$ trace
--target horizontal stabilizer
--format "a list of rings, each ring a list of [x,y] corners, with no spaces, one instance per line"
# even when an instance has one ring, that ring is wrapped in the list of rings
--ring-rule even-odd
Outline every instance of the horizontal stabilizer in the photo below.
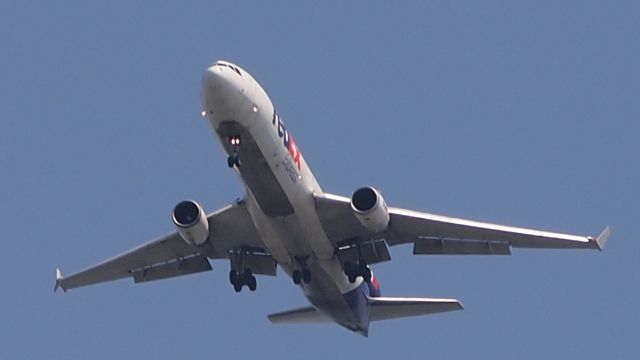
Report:
[[[458,310],[462,310],[463,306],[458,300],[454,299],[420,298],[377,297],[369,299],[370,303],[370,321],[377,321],[416,316]]]
[[[452,299],[424,298],[375,297],[371,297],[369,300],[370,307],[369,312],[370,321],[377,321],[416,316],[458,310],[462,310],[463,306],[458,300]],[[273,324],[291,324],[314,323],[328,323],[333,321],[310,305],[308,306],[269,315],[268,318]]]
[[[275,324],[291,324],[314,323],[328,323],[332,321],[323,314],[318,311],[312,306],[306,306],[287,311],[282,312],[268,315],[268,319]]]

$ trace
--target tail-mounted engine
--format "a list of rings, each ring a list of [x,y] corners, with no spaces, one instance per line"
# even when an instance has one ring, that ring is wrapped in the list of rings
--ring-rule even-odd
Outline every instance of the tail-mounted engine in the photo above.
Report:
[[[379,233],[384,231],[387,229],[390,218],[386,204],[381,194],[375,189],[371,187],[362,187],[354,192],[351,199],[351,207],[354,211],[357,218],[364,227],[373,233]]]
[[[177,204],[173,211],[172,219],[180,236],[190,245],[199,246],[203,245],[207,240],[209,236],[209,226],[207,218],[202,208],[197,202],[190,200],[186,200]]]

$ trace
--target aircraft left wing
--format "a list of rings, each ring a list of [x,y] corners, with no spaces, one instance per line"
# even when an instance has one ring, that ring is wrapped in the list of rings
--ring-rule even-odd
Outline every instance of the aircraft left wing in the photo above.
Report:
[[[208,258],[229,258],[234,249],[251,249],[251,254],[246,261],[252,261],[252,268],[256,274],[275,275],[275,263],[269,254],[261,250],[264,246],[243,202],[239,200],[207,216],[210,231],[208,240],[204,246],[199,247],[191,245],[184,241],[177,232],[173,232],[158,239],[138,247],[79,272],[65,277],[57,269],[55,290],[61,288],[66,291],[70,289],[123,278],[132,277],[135,283],[155,280],[212,270]]]
[[[510,248],[580,248],[602,250],[610,232],[608,227],[598,236],[581,236],[495,224],[389,207],[388,210],[390,219],[387,230],[376,236],[383,237],[389,246],[408,243],[414,243],[414,254],[510,254]],[[346,241],[368,239],[372,237],[358,220],[350,206],[350,198],[329,194],[319,194],[315,196],[316,206],[320,219],[330,239],[339,246]]]

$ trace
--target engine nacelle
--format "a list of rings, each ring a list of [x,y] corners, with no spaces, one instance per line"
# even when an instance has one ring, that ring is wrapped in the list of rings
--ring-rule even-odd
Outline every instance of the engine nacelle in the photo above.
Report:
[[[373,233],[377,233],[385,231],[387,229],[390,219],[387,206],[381,194],[375,189],[371,187],[362,187],[354,192],[351,199],[351,207],[354,211],[357,218],[364,227]]]
[[[188,243],[195,246],[200,246],[206,242],[209,236],[209,226],[207,217],[201,206],[197,202],[190,200],[186,200],[177,204],[174,209],[172,215],[172,219],[180,236]]]

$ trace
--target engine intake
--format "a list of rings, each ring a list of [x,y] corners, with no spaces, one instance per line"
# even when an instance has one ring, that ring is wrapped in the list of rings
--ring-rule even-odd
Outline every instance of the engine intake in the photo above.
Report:
[[[351,199],[351,206],[357,218],[364,227],[373,233],[377,233],[385,231],[387,229],[390,218],[386,204],[381,194],[375,188],[369,187],[362,187],[354,192]]]
[[[209,236],[209,226],[207,218],[202,208],[197,202],[190,200],[186,200],[177,204],[174,209],[172,215],[172,219],[178,232],[182,239],[191,245],[200,246],[206,242]]]

